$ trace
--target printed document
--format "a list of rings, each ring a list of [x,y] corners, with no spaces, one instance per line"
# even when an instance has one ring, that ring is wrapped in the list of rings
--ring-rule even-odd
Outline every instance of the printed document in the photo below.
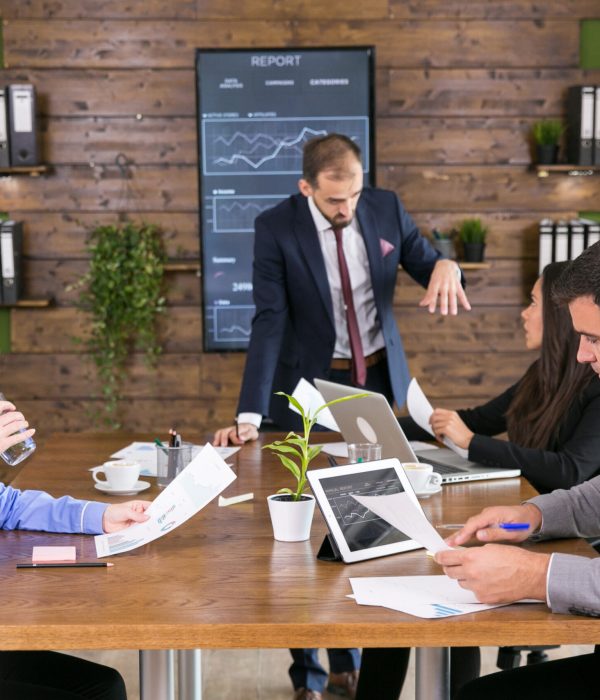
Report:
[[[435,437],[434,433],[429,423],[429,419],[434,409],[422,390],[416,378],[412,378],[407,393],[407,407],[411,417],[421,428],[430,434]],[[465,459],[468,459],[468,451],[459,447],[449,438],[445,438],[443,442],[446,446]]]
[[[374,514],[391,524],[398,530],[431,552],[436,553],[440,551],[451,549],[438,532],[431,524],[421,509],[415,505],[406,492],[398,493],[380,496],[371,496],[353,495],[352,497]]]
[[[367,577],[349,578],[356,604],[379,606],[424,618],[440,618],[477,612],[494,608],[505,604],[488,605],[479,602],[472,591],[461,588],[457,581],[444,575],[431,576]],[[539,602],[537,601],[519,601],[523,602]]]
[[[302,407],[305,413],[309,413],[314,416],[318,409],[326,403],[320,392],[309,382],[305,379],[301,378],[293,391],[292,395]],[[339,432],[337,424],[329,408],[327,408],[318,413],[317,423],[331,430]],[[288,405],[293,412],[299,413],[298,409],[290,403]]]
[[[97,557],[104,557],[132,550],[163,536],[176,528],[194,515],[213,499],[235,480],[236,476],[211,445],[207,443],[198,454],[150,505],[146,512],[151,518],[143,523],[137,523],[119,532],[95,537]]]

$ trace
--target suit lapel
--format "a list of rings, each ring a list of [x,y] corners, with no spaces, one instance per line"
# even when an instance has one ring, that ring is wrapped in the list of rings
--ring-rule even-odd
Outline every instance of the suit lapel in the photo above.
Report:
[[[310,274],[313,278],[323,302],[332,326],[335,326],[333,311],[332,299],[323,256],[318,235],[306,198],[301,196],[298,207],[294,230],[298,245]]]
[[[372,211],[361,197],[357,207],[356,214],[364,241],[370,266],[371,280],[375,300],[378,308],[383,298],[383,259],[381,250],[379,233],[376,221]]]

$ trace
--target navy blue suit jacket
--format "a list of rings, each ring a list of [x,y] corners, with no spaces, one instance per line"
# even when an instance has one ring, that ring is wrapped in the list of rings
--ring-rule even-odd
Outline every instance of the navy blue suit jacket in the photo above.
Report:
[[[268,416],[281,426],[293,428],[297,423],[284,398],[272,395],[276,391],[292,392],[300,378],[328,377],[336,339],[331,295],[318,236],[306,198],[298,193],[256,218],[255,225],[253,291],[256,308],[237,412],[253,412]],[[420,284],[426,287],[435,264],[441,256],[419,232],[415,224],[393,192],[366,188],[360,196],[356,212],[366,247],[376,307],[384,338],[391,382],[396,403],[403,406],[410,377],[402,344],[393,313],[393,299],[399,263]],[[382,239],[393,247],[387,254],[382,253]]]

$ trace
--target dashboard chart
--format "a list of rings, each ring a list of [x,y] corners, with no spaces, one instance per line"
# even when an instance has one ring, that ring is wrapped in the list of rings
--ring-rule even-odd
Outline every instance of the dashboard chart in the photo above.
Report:
[[[387,495],[403,492],[403,487],[394,469],[387,468],[366,473],[352,474],[324,478],[320,481],[331,508],[350,550],[355,551],[405,541],[409,538],[354,499],[352,495],[375,496]]]
[[[202,257],[204,351],[246,350],[249,340],[254,312],[252,272],[254,227],[256,217],[298,191],[304,145],[313,138],[331,133],[342,133],[355,141],[362,150],[365,184],[372,184],[373,160],[373,50],[370,46],[349,48],[238,50],[196,50],[201,251]]]

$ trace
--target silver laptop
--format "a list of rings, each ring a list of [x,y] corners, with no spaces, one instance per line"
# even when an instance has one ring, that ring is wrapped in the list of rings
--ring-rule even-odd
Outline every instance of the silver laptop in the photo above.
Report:
[[[381,393],[365,392],[359,388],[347,386],[320,379],[314,379],[315,385],[327,402],[346,396],[367,393],[366,397],[333,405],[330,409],[346,442],[376,442],[382,444],[382,459],[397,458],[402,462],[414,462],[419,461],[431,464],[437,472],[441,474],[443,483],[448,483],[477,480],[514,477],[520,476],[520,470],[486,466],[464,459],[448,448],[413,451],[386,398]]]

